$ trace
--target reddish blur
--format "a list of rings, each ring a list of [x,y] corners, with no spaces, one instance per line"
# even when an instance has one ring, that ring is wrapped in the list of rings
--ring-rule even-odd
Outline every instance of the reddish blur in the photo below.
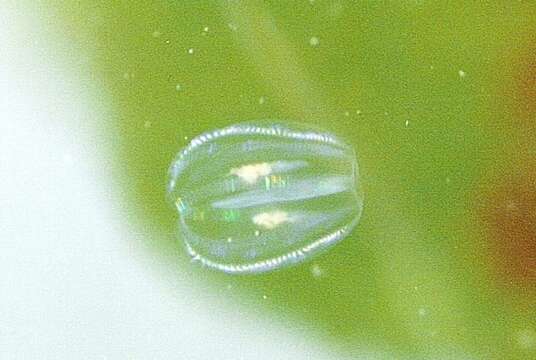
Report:
[[[536,167],[532,167],[530,170],[522,169],[517,173],[504,177],[503,183],[497,184],[484,205],[484,216],[488,234],[491,244],[493,260],[496,264],[500,280],[525,286],[531,286],[536,285]]]

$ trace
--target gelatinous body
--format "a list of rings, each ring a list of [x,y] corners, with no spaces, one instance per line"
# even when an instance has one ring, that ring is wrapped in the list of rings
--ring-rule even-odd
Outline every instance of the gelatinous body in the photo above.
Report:
[[[168,185],[168,197],[179,213],[179,230],[190,255],[205,265],[229,273],[263,272],[301,261],[344,238],[358,224],[363,204],[356,157],[352,148],[332,134],[295,124],[294,123],[243,123],[206,133],[194,138],[188,146],[180,152],[170,167],[170,179]]]

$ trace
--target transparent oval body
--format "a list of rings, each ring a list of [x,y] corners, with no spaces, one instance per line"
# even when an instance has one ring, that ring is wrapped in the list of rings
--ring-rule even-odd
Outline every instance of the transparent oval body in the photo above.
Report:
[[[205,133],[195,138],[177,156],[171,165],[167,196],[179,214],[179,231],[190,255],[206,266],[229,273],[250,273],[267,271],[302,261],[343,239],[358,223],[363,205],[356,155],[352,148],[333,134],[294,123],[278,122],[261,122],[257,123],[243,123]]]

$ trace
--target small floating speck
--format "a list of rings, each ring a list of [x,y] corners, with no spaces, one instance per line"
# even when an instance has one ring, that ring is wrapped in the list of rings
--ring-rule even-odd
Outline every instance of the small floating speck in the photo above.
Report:
[[[349,111],[345,111],[344,114],[344,116],[348,117],[349,115],[350,117],[350,112]]]
[[[311,273],[313,277],[318,278],[322,276],[323,275],[323,271],[318,264],[315,264],[311,266]]]
[[[318,46],[320,42],[318,37],[314,37],[314,36],[310,38],[309,43],[310,45],[314,47]]]
[[[180,84],[176,84],[175,89],[177,90],[175,91],[180,91],[182,88]]]
[[[194,49],[193,48],[189,48],[191,49],[188,49],[188,54],[193,54],[194,53]]]
[[[166,44],[170,44],[170,40],[166,40],[165,42]]]
[[[188,136],[184,136],[184,140],[188,140]]]
[[[360,110],[356,110],[356,114],[359,115],[363,112]]]
[[[405,126],[408,127],[409,123],[409,120],[406,120],[405,122]]]
[[[267,299],[267,296],[265,295],[263,295],[263,299]]]
[[[266,99],[265,98],[264,96],[261,96],[258,101],[258,102],[260,105],[264,104]]]
[[[203,29],[203,33],[208,33],[209,29],[208,25],[207,27],[206,25]]]
[[[464,70],[460,70],[459,69],[458,74],[460,78],[464,78],[466,76],[466,72],[462,71]]]
[[[228,243],[231,243],[232,241],[232,237],[228,237],[227,240]]]

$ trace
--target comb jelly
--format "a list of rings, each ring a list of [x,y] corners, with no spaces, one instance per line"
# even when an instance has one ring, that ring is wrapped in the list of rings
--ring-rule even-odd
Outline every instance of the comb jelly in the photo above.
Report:
[[[205,266],[228,273],[253,273],[264,272],[300,262],[333,245],[345,237],[358,223],[363,205],[356,155],[352,147],[333,134],[295,123],[277,122],[242,123],[204,133],[196,137],[176,157],[169,168],[168,198],[179,213],[178,228],[189,254]]]

